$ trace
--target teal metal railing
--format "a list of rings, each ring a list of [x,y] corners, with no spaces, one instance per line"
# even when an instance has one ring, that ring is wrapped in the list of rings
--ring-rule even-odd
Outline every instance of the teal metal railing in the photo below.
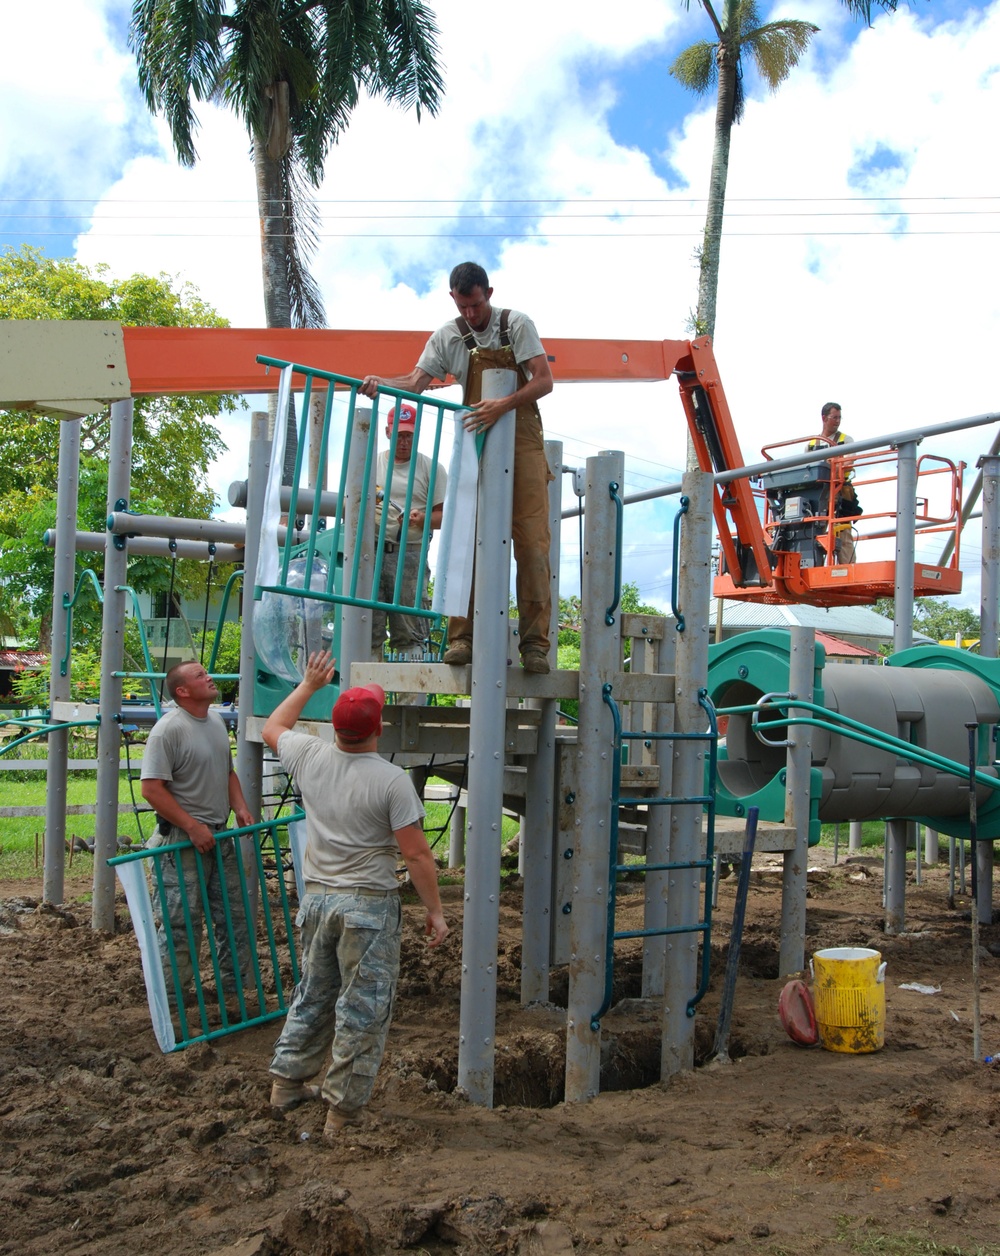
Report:
[[[302,538],[297,541],[289,528],[280,552],[277,582],[255,586],[255,598],[269,592],[337,604],[346,604],[421,617],[440,625],[440,615],[422,605],[422,581],[417,581],[416,605],[402,599],[405,558],[410,543],[406,524],[412,505],[417,459],[411,459],[404,500],[398,505],[402,519],[397,567],[391,601],[382,600],[378,597],[386,544],[396,544],[387,491],[384,497],[375,538],[375,554],[371,593],[361,589],[361,547],[356,545],[349,569],[341,570],[335,556],[343,553],[345,536],[344,509],[348,477],[348,458],[361,380],[263,355],[256,361],[302,377],[297,428],[299,434],[291,492],[299,511],[310,498],[300,491],[311,397],[318,382],[327,391],[319,452],[320,465],[325,465],[329,453],[335,388],[347,394],[345,430],[340,468],[337,513],[332,525],[332,560],[320,587],[313,587],[322,486],[315,485],[310,525],[306,537],[305,571],[301,586],[289,583],[289,569],[294,552],[301,553]],[[371,485],[379,430],[385,426],[383,403],[410,403],[417,410],[413,446],[417,448],[422,426],[428,421],[434,423],[428,501],[433,501],[445,417],[460,414],[466,406],[393,388],[382,388],[374,401],[364,458],[361,483]],[[419,570],[424,570],[433,529],[428,509],[419,543]],[[388,466],[395,464],[396,431],[389,439]],[[361,513],[375,512],[376,502],[364,502]]]
[[[289,815],[218,833],[211,854],[199,854],[188,840],[133,851],[107,861],[115,869],[141,860],[150,887],[160,952],[147,961],[161,966],[163,991],[175,1023],[173,1051],[273,1020],[286,1014],[288,1003],[275,924],[279,920],[289,953],[292,985],[300,978],[284,872],[284,858],[278,830],[305,818],[301,809]],[[170,904],[164,876],[164,860],[170,858],[177,872],[176,900]],[[242,855],[247,848],[252,854],[259,894],[253,893]],[[186,987],[179,951],[190,960],[192,988]],[[207,974],[199,958],[201,932],[207,937]],[[267,863],[274,865],[269,878]],[[155,987],[159,973],[152,973]],[[240,843],[246,835],[253,841]]]
[[[602,686],[602,698],[611,711],[614,727],[614,742],[609,857],[609,883],[607,901],[607,937],[605,961],[605,986],[603,1002],[591,1018],[591,1029],[597,1033],[602,1018],[612,1004],[613,990],[614,943],[619,940],[699,932],[702,936],[700,977],[698,989],[686,1005],[687,1016],[693,1016],[697,1005],[707,992],[710,974],[710,944],[713,885],[718,729],[716,713],[705,689],[699,690],[698,699],[710,727],[704,732],[623,732],[620,708],[613,697],[611,683]],[[706,812],[706,854],[704,859],[655,863],[619,863],[619,813],[622,805],[621,792],[622,745],[626,740],[659,741],[704,741],[709,749],[708,785],[705,793],[691,796],[666,796],[641,798],[643,806],[699,806]],[[705,875],[703,919],[690,924],[638,930],[616,930],[617,880],[619,873],[640,873],[702,869]]]

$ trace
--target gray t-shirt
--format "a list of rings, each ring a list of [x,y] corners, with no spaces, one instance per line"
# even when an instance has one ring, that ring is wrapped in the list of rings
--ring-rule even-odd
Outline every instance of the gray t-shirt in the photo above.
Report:
[[[399,853],[393,832],[423,821],[424,809],[407,773],[374,753],[352,754],[309,734],[287,731],[280,735],[277,748],[280,761],[293,778],[306,810],[307,844],[303,870],[305,880],[317,882],[338,890],[362,889],[389,890],[397,887],[395,871]]]
[[[447,374],[453,375],[464,387],[469,363],[469,352],[453,319],[431,335],[416,366],[427,374],[443,380]],[[516,362],[522,364],[545,353],[534,324],[528,316],[516,310],[510,310],[508,322],[508,331]],[[473,333],[478,344],[484,348],[500,348],[500,308],[493,307],[489,324],[483,333]]]
[[[150,732],[142,758],[141,779],[157,779],[165,781],[175,800],[194,818],[211,827],[226,823],[231,810],[228,791],[232,757],[229,736],[222,716],[211,710],[205,718],[198,718],[179,706],[166,710]]]

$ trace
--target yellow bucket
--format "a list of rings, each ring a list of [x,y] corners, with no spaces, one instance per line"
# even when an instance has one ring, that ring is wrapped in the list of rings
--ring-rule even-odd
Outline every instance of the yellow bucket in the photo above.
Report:
[[[878,950],[863,948],[838,947],[816,951],[810,963],[816,1019],[821,1045],[831,1051],[847,1053],[867,1053],[876,1051],[884,1045],[885,1011],[884,963]]]

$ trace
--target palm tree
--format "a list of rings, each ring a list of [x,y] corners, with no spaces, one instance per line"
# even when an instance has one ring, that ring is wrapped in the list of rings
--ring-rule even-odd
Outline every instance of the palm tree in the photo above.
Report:
[[[319,185],[327,152],[343,132],[363,91],[408,108],[436,113],[444,87],[437,63],[436,22],[423,0],[134,0],[129,41],[136,55],[140,85],[150,110],[167,118],[178,159],[187,167],[196,163],[194,102],[213,100],[227,104],[244,122],[252,144],[260,222],[265,313],[268,327],[317,327],[325,322],[322,298],[306,264],[316,244],[318,219],[307,185]]]
[[[695,319],[695,332],[714,336],[721,241],[732,127],[742,119],[744,105],[742,56],[747,52],[773,93],[788,76],[819,29],[809,21],[783,20],[760,25],[755,0],[724,0],[721,20],[710,0],[698,0],[714,28],[715,41],[700,41],[679,53],[668,70],[682,85],[702,95],[715,85],[717,92],[715,131],[705,231],[699,262],[698,304]],[[855,16],[870,22],[872,0],[842,0]],[[897,0],[874,0],[880,8],[894,12]]]

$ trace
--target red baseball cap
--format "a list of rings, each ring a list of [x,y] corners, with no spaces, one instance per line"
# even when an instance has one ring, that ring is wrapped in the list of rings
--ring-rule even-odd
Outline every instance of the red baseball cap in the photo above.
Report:
[[[385,697],[384,690],[376,684],[351,688],[342,692],[335,703],[332,713],[332,724],[337,734],[351,741],[363,741],[377,733],[380,727]]]
[[[405,430],[414,431],[417,417],[415,406],[405,403],[400,403],[397,407],[393,407],[389,412],[387,418],[387,427],[391,432],[398,410],[399,416],[396,430]]]

